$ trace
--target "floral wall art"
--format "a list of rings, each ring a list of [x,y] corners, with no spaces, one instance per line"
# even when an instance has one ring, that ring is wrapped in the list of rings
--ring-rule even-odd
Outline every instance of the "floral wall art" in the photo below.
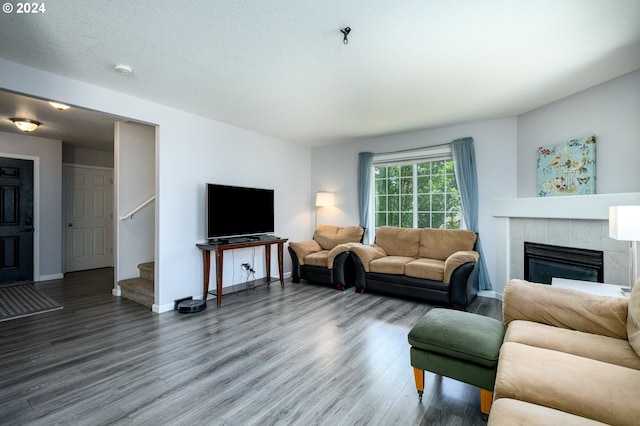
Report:
[[[562,143],[540,147],[537,151],[537,188],[539,197],[596,194],[595,178],[596,158],[596,136],[589,136]]]

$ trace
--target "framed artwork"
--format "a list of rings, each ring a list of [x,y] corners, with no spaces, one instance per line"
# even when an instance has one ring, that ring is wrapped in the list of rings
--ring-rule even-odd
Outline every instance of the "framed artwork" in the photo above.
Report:
[[[596,194],[595,182],[596,160],[596,140],[595,135],[553,145],[539,147],[537,151],[537,188],[539,197]]]

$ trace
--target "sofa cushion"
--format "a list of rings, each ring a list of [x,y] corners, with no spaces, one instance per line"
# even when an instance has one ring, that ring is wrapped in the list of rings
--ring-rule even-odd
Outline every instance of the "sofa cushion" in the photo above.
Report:
[[[627,322],[627,332],[629,343],[639,357],[640,355],[640,279],[638,279],[635,284],[630,297],[628,309]]]
[[[410,262],[414,260],[414,259],[410,257],[398,256],[386,256],[374,260],[369,263],[369,272],[390,274],[403,275],[405,272],[405,265]]]
[[[509,324],[505,337],[505,342],[514,342],[547,349],[560,351],[630,368],[640,370],[640,359],[626,340],[561,328],[529,321],[515,320]]]
[[[476,314],[440,308],[435,308],[430,311],[414,325],[408,334],[408,341],[414,347],[422,350],[441,354],[487,367],[494,367],[498,361],[499,353],[505,332],[503,323],[495,319]]]
[[[351,242],[360,242],[364,231],[360,226],[348,226],[342,227],[331,225],[318,225],[315,230],[313,237],[323,249],[330,250],[340,244]]]
[[[444,273],[444,268],[445,262],[434,259],[424,259],[420,258],[420,259],[413,260],[405,265],[404,274],[411,277],[426,279],[437,281],[443,281]]]
[[[458,251],[473,251],[477,236],[475,232],[466,230],[452,230],[442,229],[426,228],[420,230],[419,252],[418,257],[436,259],[444,261],[452,254]]]
[[[376,233],[376,244],[382,248],[388,256],[399,256],[417,258],[418,256],[420,240],[420,229],[410,228],[388,227],[380,227]]]
[[[542,284],[531,283],[523,280],[511,279],[503,292],[503,317],[506,325],[513,320],[518,319],[533,321],[555,326],[627,340],[627,310],[629,299],[622,297],[599,296],[564,288]]]
[[[561,411],[526,402],[508,398],[501,398],[494,401],[491,407],[491,412],[488,421],[488,426],[511,426],[515,425],[522,426],[547,426],[551,425],[574,426],[603,426],[607,424]]]
[[[289,242],[289,245],[293,250],[296,254],[300,265],[305,265],[305,260],[304,262],[305,257],[312,253],[322,250],[321,246],[314,240],[308,240],[300,242]]]
[[[327,259],[331,250],[320,250],[320,251],[312,253],[304,257],[304,264],[307,265],[318,266],[323,267],[327,267]]]
[[[640,406],[637,402],[637,398],[640,393],[640,371],[557,351],[539,348],[512,342],[505,342],[501,348],[493,399],[510,398],[544,406],[610,424],[625,425],[637,425],[640,417]]]

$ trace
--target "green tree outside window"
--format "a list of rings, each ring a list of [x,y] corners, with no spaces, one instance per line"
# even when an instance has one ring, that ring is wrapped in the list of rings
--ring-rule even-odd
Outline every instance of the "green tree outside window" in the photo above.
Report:
[[[426,228],[459,229],[461,225],[461,217],[460,198],[455,177],[453,160],[423,161],[402,165],[380,164],[374,166],[374,210],[375,230],[382,226],[392,226]]]

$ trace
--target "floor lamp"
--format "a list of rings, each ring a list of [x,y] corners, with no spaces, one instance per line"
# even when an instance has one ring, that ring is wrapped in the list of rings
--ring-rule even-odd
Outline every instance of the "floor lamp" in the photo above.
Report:
[[[329,192],[320,191],[316,193],[315,206],[315,227],[317,227],[318,215],[318,208],[323,207],[334,206],[335,201],[334,194]]]
[[[638,277],[638,272],[637,265],[638,261],[637,242],[640,238],[640,206],[613,206],[609,207],[609,236],[614,239],[627,241],[631,241],[631,268],[630,285],[632,289]]]

